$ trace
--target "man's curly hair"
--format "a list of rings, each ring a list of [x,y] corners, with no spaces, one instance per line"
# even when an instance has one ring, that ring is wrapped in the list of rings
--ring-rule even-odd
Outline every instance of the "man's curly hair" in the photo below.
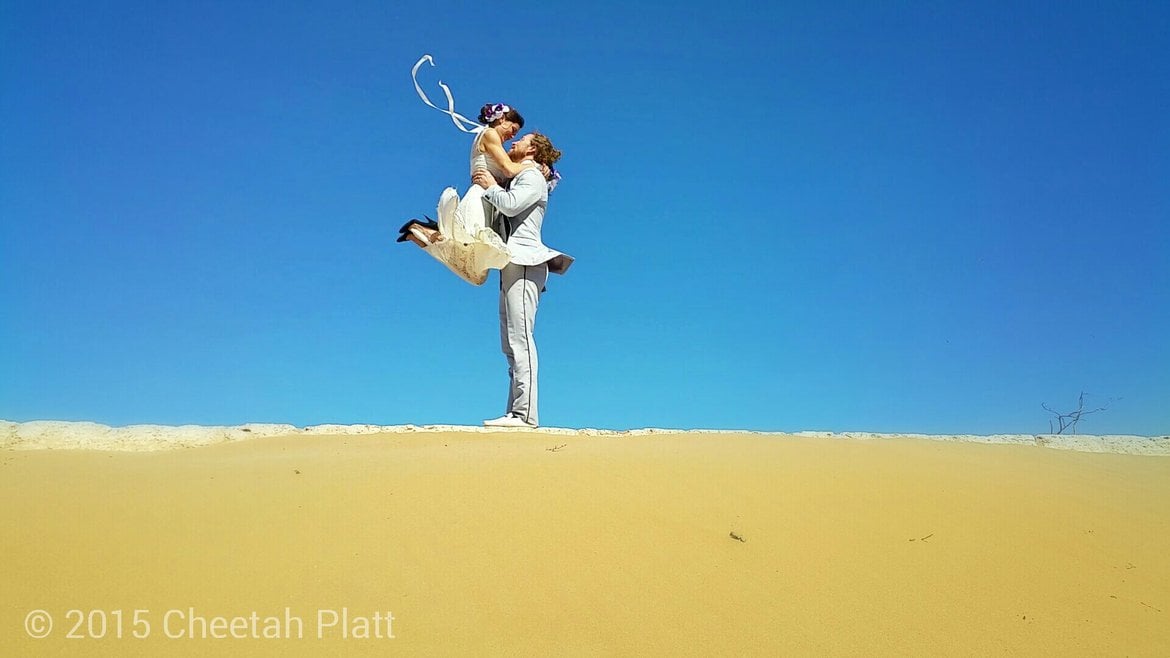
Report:
[[[562,152],[554,147],[548,137],[540,133],[533,132],[532,135],[532,145],[535,151],[533,157],[538,162],[546,165],[550,167],[556,163],[562,156]]]

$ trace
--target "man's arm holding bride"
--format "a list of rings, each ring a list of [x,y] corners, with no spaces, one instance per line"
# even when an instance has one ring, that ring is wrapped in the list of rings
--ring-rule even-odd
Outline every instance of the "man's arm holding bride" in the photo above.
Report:
[[[510,188],[506,190],[501,187],[489,171],[477,169],[472,179],[474,183],[485,189],[484,197],[489,203],[506,216],[513,217],[536,204],[547,190],[547,183],[536,167],[530,167],[521,172],[512,182]]]

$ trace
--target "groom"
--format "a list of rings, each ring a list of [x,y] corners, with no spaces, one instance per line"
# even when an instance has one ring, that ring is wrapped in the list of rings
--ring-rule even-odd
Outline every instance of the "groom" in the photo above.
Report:
[[[507,243],[511,261],[501,270],[499,308],[502,349],[509,365],[510,384],[507,408],[504,416],[484,421],[485,427],[538,427],[538,360],[533,334],[538,303],[549,273],[565,274],[574,258],[544,246],[541,231],[548,201],[549,185],[536,163],[550,167],[562,156],[545,135],[530,133],[512,143],[508,156],[516,163],[532,162],[533,166],[526,168],[513,179],[505,191],[487,170],[477,170],[473,178],[474,183],[485,188],[484,200],[495,209],[493,227]]]

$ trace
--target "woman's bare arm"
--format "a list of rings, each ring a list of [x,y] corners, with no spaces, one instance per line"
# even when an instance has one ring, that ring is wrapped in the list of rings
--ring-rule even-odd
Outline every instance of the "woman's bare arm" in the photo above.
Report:
[[[512,162],[507,153],[503,148],[502,140],[497,132],[493,129],[488,128],[485,132],[481,140],[481,147],[488,156],[490,157],[498,164],[502,171],[506,171],[509,177],[514,177],[527,167],[520,164]]]

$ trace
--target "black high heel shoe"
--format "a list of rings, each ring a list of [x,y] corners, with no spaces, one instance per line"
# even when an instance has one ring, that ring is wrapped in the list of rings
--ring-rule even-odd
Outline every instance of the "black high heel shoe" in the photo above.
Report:
[[[407,222],[399,229],[400,235],[395,242],[407,242],[410,238],[410,227],[416,224],[422,227],[438,231],[438,223],[427,216],[425,214],[426,221],[416,219],[412,219]]]

